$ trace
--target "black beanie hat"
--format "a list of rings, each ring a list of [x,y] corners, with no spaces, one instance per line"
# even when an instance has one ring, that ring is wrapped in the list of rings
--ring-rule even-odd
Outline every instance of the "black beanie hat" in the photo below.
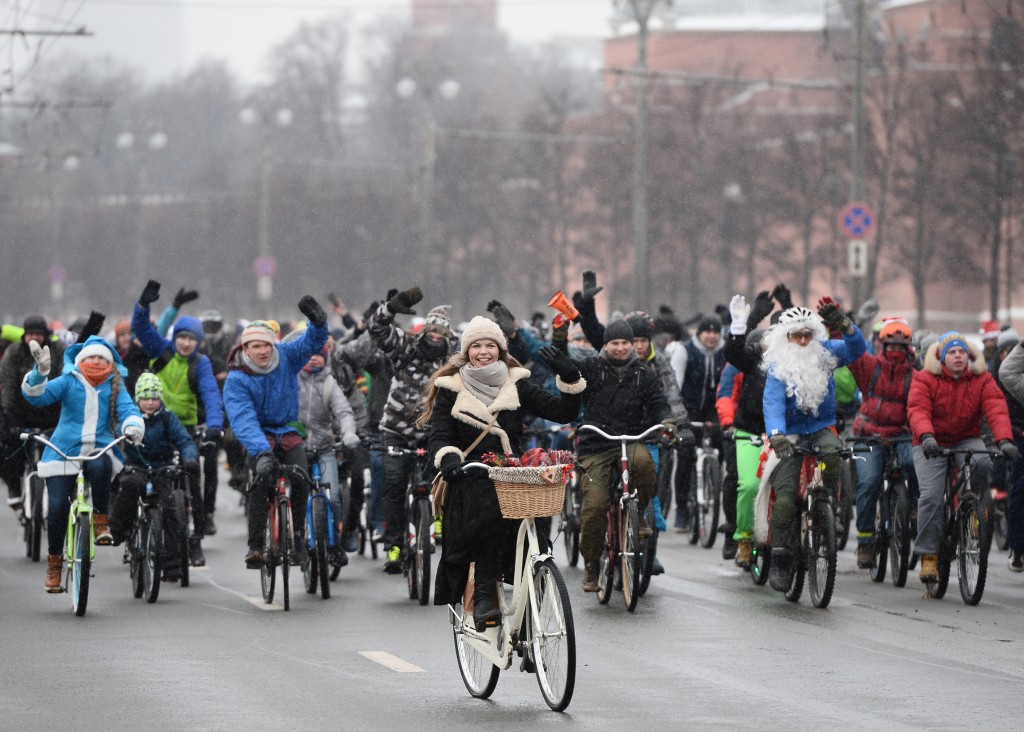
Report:
[[[642,338],[650,340],[653,334],[653,321],[649,315],[642,311],[635,311],[626,315],[624,319],[631,329],[635,338]]]
[[[23,328],[26,333],[41,333],[49,337],[51,332],[46,321],[42,316],[35,315],[31,315],[26,317],[23,324]]]
[[[696,331],[698,335],[703,332],[711,331],[720,332],[722,325],[721,321],[716,316],[704,316],[699,322]]]
[[[611,322],[606,326],[604,335],[605,339],[605,343],[615,340],[622,339],[632,342],[635,336],[633,330],[625,320],[620,319]]]

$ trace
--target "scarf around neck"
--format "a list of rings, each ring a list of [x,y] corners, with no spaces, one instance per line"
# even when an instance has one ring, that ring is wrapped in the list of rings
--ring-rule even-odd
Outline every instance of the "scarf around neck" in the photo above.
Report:
[[[78,365],[79,371],[94,388],[106,380],[112,373],[113,367],[111,363],[106,361],[99,365],[88,363],[84,361]]]
[[[279,352],[275,346],[272,352],[272,356],[270,362],[264,367],[258,366],[243,350],[240,355],[243,363],[247,369],[256,374],[265,375],[273,371],[278,367],[280,360]]]
[[[509,378],[509,367],[502,361],[497,361],[484,367],[474,367],[468,364],[461,367],[459,372],[468,391],[485,405],[489,407],[493,402],[501,388]]]

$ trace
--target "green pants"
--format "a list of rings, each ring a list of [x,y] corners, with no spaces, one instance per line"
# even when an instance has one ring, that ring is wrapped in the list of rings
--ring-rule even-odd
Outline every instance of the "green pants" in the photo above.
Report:
[[[795,511],[795,498],[804,457],[800,452],[793,456],[780,461],[771,476],[771,482],[776,494],[775,501],[772,511],[770,530],[774,545],[779,545],[779,537],[785,536]],[[830,496],[835,496],[840,478],[841,459],[836,451],[842,448],[841,439],[831,430],[826,428],[811,435],[801,435],[800,445],[809,449],[817,448],[826,453],[821,457],[824,464],[823,477],[824,485]]]
[[[735,433],[735,440],[737,475],[737,493],[736,528],[733,538],[738,541],[743,540],[752,541],[754,536],[753,531],[755,502],[760,482],[757,472],[759,467],[762,441],[760,436],[737,429]],[[756,444],[751,442],[752,437],[757,439]]]
[[[617,447],[600,453],[583,456],[580,461],[586,471],[581,482],[583,501],[581,512],[581,528],[580,551],[586,563],[597,561],[605,547],[609,495],[613,478],[617,479],[620,468],[621,450]],[[637,492],[641,511],[646,508],[651,498],[655,481],[654,463],[646,446],[640,442],[627,445],[631,487]]]

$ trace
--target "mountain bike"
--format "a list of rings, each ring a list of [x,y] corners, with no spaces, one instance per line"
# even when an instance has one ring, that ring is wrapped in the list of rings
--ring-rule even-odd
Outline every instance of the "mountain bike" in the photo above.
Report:
[[[39,435],[31,435],[32,439],[48,447],[65,460],[78,465],[78,473],[76,479],[76,496],[71,502],[64,548],[64,554],[69,564],[63,590],[71,596],[73,613],[80,617],[85,615],[88,601],[91,563],[95,553],[93,518],[93,509],[91,505],[91,486],[84,476],[84,463],[98,459],[127,439],[124,435],[116,439],[103,448],[86,455],[69,456],[47,439]]]
[[[628,611],[635,611],[640,595],[640,583],[645,562],[647,545],[640,537],[640,512],[637,492],[632,488],[626,444],[639,442],[658,431],[669,431],[665,425],[658,424],[648,428],[639,435],[610,435],[594,425],[581,425],[580,430],[590,431],[609,441],[620,443],[621,454],[618,480],[609,488],[609,498],[605,548],[600,557],[598,600],[601,604],[608,604],[616,584],[616,570],[618,569],[625,604]],[[653,523],[647,526],[653,531]]]
[[[137,498],[137,510],[126,547],[126,553],[129,565],[129,572],[134,598],[144,597],[148,603],[155,603],[158,598],[160,587],[160,576],[163,565],[165,543],[174,541],[176,537],[165,536],[162,511],[159,493],[156,487],[164,479],[172,485],[177,478],[178,466],[144,467],[131,465],[125,468],[125,472],[136,471],[144,474],[146,479],[144,490]],[[188,553],[182,555],[182,564],[188,564]]]
[[[909,565],[912,538],[910,521],[911,501],[908,484],[901,465],[897,445],[911,442],[911,436],[888,438],[874,437],[854,437],[853,444],[881,446],[884,450],[884,466],[882,474],[882,484],[879,490],[876,504],[874,538],[874,554],[870,574],[873,581],[884,582],[888,563],[892,581],[895,587],[905,587]],[[854,448],[854,453],[861,452]]]
[[[420,605],[428,605],[430,595],[431,555],[435,549],[432,536],[434,523],[430,496],[432,485],[423,477],[427,464],[427,451],[422,448],[410,449],[393,446],[387,446],[388,454],[413,458],[413,464],[409,474],[405,498],[406,520],[405,542],[402,550],[403,572],[407,580],[409,598],[417,600]]]
[[[309,480],[302,469],[291,465],[281,465],[273,489],[268,496],[267,519],[264,532],[264,559],[260,568],[262,592],[265,603],[269,604],[273,602],[276,586],[277,566],[281,569],[282,599],[285,612],[290,609],[289,580],[290,565],[296,563],[295,540],[290,493],[292,483],[298,480],[305,481]]]
[[[500,489],[498,495],[504,517],[522,519],[518,530],[511,602],[507,598],[502,582],[497,582],[501,623],[477,632],[472,618],[460,602],[448,606],[459,669],[468,691],[474,697],[487,700],[495,689],[500,671],[509,669],[516,654],[523,658],[521,670],[535,672],[544,700],[552,710],[563,711],[571,701],[575,680],[576,652],[573,616],[565,583],[550,554],[543,549],[536,530],[535,518],[559,512],[561,486],[551,483],[550,511],[538,509],[534,512],[516,511]],[[493,481],[506,478],[509,471],[544,471],[540,468],[497,468],[474,462],[461,468],[486,468]],[[555,465],[552,475],[561,467]]]
[[[38,475],[37,465],[41,457],[41,444],[30,439],[35,435],[45,435],[44,430],[33,429],[23,431],[20,436],[27,454],[24,472],[21,479],[22,499],[19,515],[19,521],[23,528],[23,535],[26,546],[26,556],[34,562],[40,561],[42,536],[46,525],[46,489],[45,480]]]
[[[713,548],[717,536],[722,496],[722,466],[719,450],[713,446],[712,431],[719,428],[719,424],[712,422],[690,422],[695,435],[700,439],[689,498],[689,509],[690,525],[689,540],[691,544],[700,543],[703,548]]]
[[[340,443],[327,448],[317,449],[306,448],[307,461],[310,466],[312,484],[308,497],[305,515],[309,560],[302,568],[306,593],[316,594],[318,587],[323,599],[330,599],[330,580],[336,578],[342,566],[333,560],[340,539],[335,518],[331,484],[323,478],[320,460],[322,454],[327,451],[336,451],[341,447]],[[348,494],[338,486],[342,516],[346,516],[348,509]]]
[[[810,449],[797,446],[794,450],[805,455],[795,498],[797,510],[788,529],[785,544],[789,547],[792,557],[785,596],[790,602],[798,602],[802,593],[806,573],[812,604],[818,608],[827,608],[833,593],[836,573],[837,553],[835,515],[832,499],[825,487],[822,473],[825,468],[822,452],[818,448]],[[836,451],[841,459],[849,459],[854,452],[848,447]]]
[[[938,579],[925,583],[927,595],[935,599],[942,599],[948,586],[951,565],[955,559],[958,566],[958,578],[962,598],[965,604],[976,605],[980,602],[985,586],[990,542],[991,538],[988,515],[979,497],[971,487],[973,464],[972,458],[977,455],[999,456],[1001,452],[992,450],[943,449],[942,453],[947,459],[943,506],[943,534],[938,555]],[[955,458],[958,454],[964,457],[963,465],[957,469]]]

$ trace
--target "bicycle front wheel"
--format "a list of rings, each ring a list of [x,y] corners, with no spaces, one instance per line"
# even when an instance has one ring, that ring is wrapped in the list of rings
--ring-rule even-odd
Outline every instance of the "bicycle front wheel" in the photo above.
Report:
[[[143,563],[145,547],[140,521],[137,521],[131,533],[128,550],[129,556],[129,573],[134,598],[141,598],[145,592],[144,572]]]
[[[276,510],[272,505],[268,510],[264,533],[264,557],[260,569],[262,593],[265,604],[271,604],[274,598],[276,581],[276,570],[275,566],[277,562],[278,546],[274,536],[275,518]]]
[[[984,591],[987,573],[988,549],[988,519],[977,498],[970,494],[961,502],[958,512],[957,521],[959,546],[957,555],[959,583],[962,598],[965,603],[973,606],[979,603]]]
[[[460,673],[468,691],[474,698],[487,699],[492,694],[497,684],[500,668],[495,665],[464,640],[463,631],[463,624],[473,622],[472,616],[463,610],[461,619],[457,616],[453,622],[453,634],[456,652]]]
[[[700,507],[701,517],[700,545],[705,548],[712,548],[715,543],[718,531],[718,523],[721,506],[722,483],[721,466],[717,459],[709,456],[703,459],[702,466],[704,489],[704,498],[703,503]]]
[[[643,512],[648,526],[652,528],[652,532],[651,536],[643,541],[643,559],[641,569],[641,573],[638,596],[644,596],[649,586],[652,574],[653,566],[657,548],[659,532],[654,528],[655,524],[655,515],[654,502],[653,500],[648,503],[648,508]]]
[[[640,580],[642,571],[643,549],[639,534],[639,515],[636,500],[629,499],[620,514],[621,519],[619,532],[620,546],[620,568],[625,606],[630,613],[635,610],[640,595],[639,590]]]
[[[845,459],[841,461],[839,492],[834,508],[837,543],[837,548],[840,552],[845,549],[849,537],[851,520],[853,516],[853,498],[856,494],[856,481],[853,475],[853,469],[849,460]]]
[[[767,582],[770,566],[771,546],[762,544],[755,544],[752,553],[752,557],[750,574],[755,585],[762,586]]]
[[[313,507],[313,535],[315,539],[314,555],[310,557],[310,565],[315,555],[317,566],[321,595],[325,600],[330,598],[330,572],[328,546],[328,524],[326,500],[317,500]],[[340,544],[341,538],[339,533],[335,538]]]
[[[28,482],[28,495],[24,499],[29,502],[31,510],[31,516],[28,522],[28,535],[29,541],[28,554],[32,562],[40,562],[41,540],[44,529],[44,513],[43,500],[44,484],[43,479],[37,476],[32,476]]]
[[[872,565],[870,569],[870,576],[873,581],[879,583],[884,581],[886,575],[888,555],[888,547],[890,542],[889,529],[891,522],[889,515],[889,496],[885,490],[879,490],[876,503]]]
[[[180,480],[185,482],[174,489],[174,511],[177,518],[178,531],[176,536],[164,536],[164,543],[177,542],[181,576],[180,587],[188,587],[190,583],[190,577],[189,573],[191,564],[190,560],[189,545],[188,510],[187,495],[188,489],[187,478],[181,476]]]
[[[828,500],[818,500],[813,503],[809,517],[810,523],[806,536],[807,573],[811,600],[813,605],[818,608],[824,608],[828,606],[833,592],[836,572],[836,538],[835,515]]]
[[[579,541],[580,535],[579,504],[579,494],[578,479],[575,475],[569,482],[564,493],[564,502],[561,517],[560,531],[562,532],[566,556],[570,567],[577,567],[579,559]]]
[[[162,531],[162,522],[160,510],[157,506],[147,510],[147,518],[142,530],[144,551],[142,566],[144,593],[145,598],[148,603],[155,603],[158,598],[160,587],[160,577],[162,545],[161,537]]]
[[[306,537],[313,537],[314,549],[309,555],[309,559],[306,564],[302,567],[302,572],[305,590],[309,594],[316,594],[319,586],[319,558],[316,549],[316,544],[315,519],[311,516],[316,510],[316,504],[320,502],[316,500],[311,495],[310,500],[312,505],[308,506],[306,514]]]
[[[431,555],[432,548],[431,541],[432,517],[429,499],[418,499],[416,503],[417,527],[414,548],[413,562],[415,566],[415,573],[419,605],[427,605],[430,597]]]
[[[538,683],[543,697],[551,710],[562,711],[567,707],[572,697],[575,680],[576,652],[574,626],[568,592],[563,579],[551,558],[535,566],[533,578],[539,624],[531,629],[530,650],[535,666]]]
[[[67,538],[72,544],[69,590],[75,615],[81,617],[85,615],[87,607],[90,580],[91,560],[91,515],[87,513],[79,513],[72,525],[74,535]]]
[[[892,584],[896,587],[903,587],[906,583],[909,564],[911,537],[909,513],[908,490],[905,482],[900,481],[890,486],[889,527],[887,539]]]
[[[280,501],[278,505],[278,513],[279,535],[278,543],[281,569],[282,589],[282,599],[285,612],[290,609],[289,578],[290,566],[294,551],[294,538],[291,523],[291,506],[285,501]]]

